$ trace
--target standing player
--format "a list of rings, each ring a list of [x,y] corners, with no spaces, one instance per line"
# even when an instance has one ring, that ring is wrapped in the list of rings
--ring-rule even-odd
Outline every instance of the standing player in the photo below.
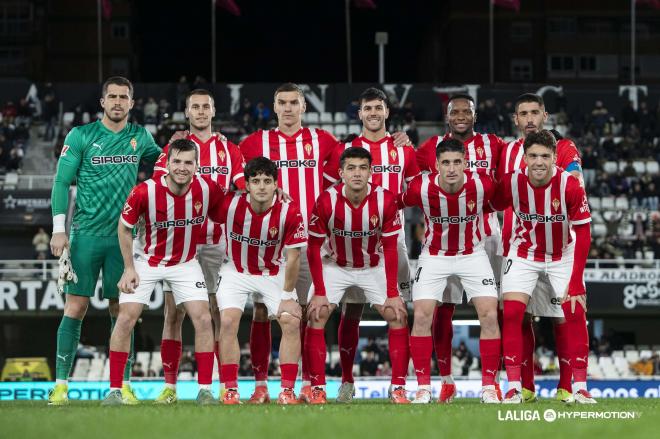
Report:
[[[221,270],[219,306],[221,311],[221,374],[226,390],[222,403],[227,404],[240,404],[237,382],[240,354],[237,335],[242,314],[248,297],[257,295],[266,306],[269,318],[277,320],[282,330],[282,337],[279,350],[282,390],[278,399],[279,404],[298,404],[294,389],[300,355],[300,321],[302,314],[295,286],[300,266],[300,248],[306,244],[307,238],[305,223],[296,204],[276,201],[278,171],[276,165],[268,158],[260,157],[248,162],[245,168],[247,194],[238,194],[227,198],[219,208],[221,221],[226,221],[226,244],[229,261]],[[285,267],[282,251],[287,248]]]
[[[104,112],[102,120],[73,128],[67,136],[60,157],[52,191],[53,234],[51,240],[51,252],[60,257],[65,249],[70,249],[71,264],[79,281],[67,283],[64,287],[66,298],[63,317],[57,332],[56,385],[49,397],[49,405],[63,405],[68,403],[68,379],[80,338],[81,326],[91,298],[95,292],[100,271],[103,275],[102,296],[108,299],[112,328],[119,312],[117,283],[124,269],[117,236],[117,222],[124,202],[137,180],[138,167],[142,159],[154,163],[161,151],[147,130],[141,127],[127,122],[128,114],[133,105],[133,86],[127,78],[111,77],[103,84],[100,102]],[[72,223],[70,244],[65,231],[65,225],[69,187],[75,179],[77,187],[76,207]],[[122,395],[125,401],[134,404],[138,402],[129,385],[133,354],[131,348],[131,355],[125,369]]]
[[[465,150],[466,170],[495,178],[501,151],[507,144],[494,134],[481,134],[474,131],[476,120],[475,102],[471,96],[458,93],[450,98],[447,108],[446,122],[450,133],[444,136],[434,136],[427,140],[416,152],[419,166],[422,171],[436,172],[436,147],[444,139],[453,138],[463,142]],[[442,384],[440,395],[440,402],[450,403],[457,392],[451,373],[451,358],[453,331],[452,319],[456,305],[463,302],[463,287],[454,276],[448,280],[443,296],[442,304],[436,308],[433,323],[433,336]],[[485,234],[484,246],[494,273],[497,287],[500,283],[501,267],[502,262],[499,223],[495,213],[490,213],[483,220]]]
[[[319,197],[310,220],[308,255],[313,281],[308,308],[309,323],[306,330],[305,346],[310,364],[310,375],[313,385],[311,404],[322,404],[326,403],[325,380],[325,366],[326,350],[324,327],[330,315],[350,287],[360,287],[369,301],[389,324],[389,347],[392,366],[392,390],[390,396],[391,401],[398,404],[409,403],[405,393],[405,384],[409,355],[409,337],[406,306],[399,294],[397,283],[397,240],[402,225],[394,194],[383,188],[369,183],[372,172],[372,157],[367,149],[359,147],[351,147],[344,151],[340,159],[340,173],[342,183],[327,190]],[[327,238],[331,256],[322,261],[321,248]]]
[[[586,383],[589,343],[586,322],[586,295],[583,275],[591,240],[589,207],[585,192],[578,179],[556,166],[556,140],[549,131],[544,130],[527,135],[523,144],[526,168],[504,176],[498,185],[493,205],[498,211],[511,206],[515,214],[514,233],[504,256],[506,260],[503,274],[502,287],[504,308],[503,331],[503,356],[510,388],[504,398],[503,403],[522,403],[521,365],[523,357],[522,322],[527,305],[533,295],[539,276],[544,273],[548,278],[556,301],[561,300],[568,333],[568,352],[572,364],[574,400],[579,403],[596,403],[587,390]]]
[[[196,144],[199,157],[198,175],[208,176],[217,184],[227,190],[233,185],[241,191],[245,188],[243,172],[244,165],[242,156],[237,146],[212,132],[212,120],[215,115],[214,98],[208,90],[197,89],[190,92],[186,99],[185,114],[189,121],[189,133],[186,137]],[[176,401],[176,385],[182,349],[182,325],[186,311],[181,307],[176,307],[169,285],[165,283],[165,317],[161,345],[161,354],[166,386],[156,399],[156,403],[172,403]],[[198,260],[204,274],[204,278],[209,297],[209,304],[215,329],[215,354],[219,355],[219,341],[220,315],[216,298],[219,270],[226,256],[225,241],[222,236],[223,232],[221,226],[207,218],[207,223],[201,228],[200,245],[197,250]],[[158,178],[166,172],[166,155],[169,147],[166,145],[155,167],[154,178]]]
[[[525,402],[536,401],[534,378],[533,357],[535,345],[532,316],[548,317],[552,318],[559,364],[560,374],[556,398],[563,402],[570,402],[572,398],[571,380],[572,376],[570,355],[567,350],[569,334],[563,312],[560,306],[554,299],[552,287],[545,276],[541,276],[530,302],[523,321],[523,357],[521,377],[522,381],[522,391]],[[499,176],[525,168],[523,144],[528,135],[539,131],[543,128],[548,116],[541,96],[533,94],[523,94],[517,100],[515,106],[514,121],[521,134],[521,138],[508,144],[503,150],[498,171]],[[557,140],[557,165],[582,181],[580,155],[574,143],[567,139]],[[513,234],[514,215],[512,209],[505,209],[503,217],[502,238],[504,250],[508,251]]]
[[[199,390],[196,403],[204,405],[215,403],[210,390],[213,368],[213,336],[212,321],[208,308],[208,299],[201,268],[196,258],[197,237],[205,223],[209,210],[224,199],[224,190],[209,179],[195,177],[198,160],[197,146],[191,140],[181,139],[171,143],[167,156],[167,174],[137,185],[126,200],[118,227],[119,240],[125,269],[120,281],[119,314],[110,342],[110,391],[101,405],[120,405],[125,404],[120,391],[122,374],[127,360],[130,335],[145,306],[149,304],[149,299],[157,282],[167,281],[172,288],[176,305],[183,304],[195,327],[195,357],[197,365]],[[141,222],[134,246],[133,228]]]
[[[465,289],[468,299],[475,307],[481,325],[480,348],[482,368],[482,403],[500,403],[495,386],[495,377],[499,369],[501,340],[497,317],[498,297],[494,275],[483,245],[485,236],[482,214],[493,194],[494,185],[490,177],[473,172],[468,180],[465,171],[465,154],[463,142],[451,138],[441,141],[437,148],[437,173],[420,175],[413,180],[405,193],[398,197],[402,206],[417,206],[423,210],[425,217],[426,232],[413,287],[414,323],[410,341],[411,353],[419,385],[414,403],[429,403],[431,399],[431,376],[430,371],[433,343],[431,334],[434,311],[438,302],[442,302],[442,296],[449,276],[457,276]]]
[[[339,168],[340,157],[344,150],[353,147],[361,147],[369,151],[373,159],[370,183],[380,186],[396,195],[402,193],[404,186],[420,173],[416,161],[414,149],[408,145],[396,146],[393,139],[386,130],[386,121],[389,116],[389,110],[385,93],[377,88],[368,88],[359,97],[360,108],[358,113],[363,126],[362,134],[351,141],[341,145],[334,151],[325,167],[324,176],[332,185],[340,179]],[[360,288],[351,288],[344,297],[338,336],[338,340],[342,370],[342,381],[337,400],[339,402],[350,402],[355,394],[354,379],[352,371],[359,338],[359,324],[363,309],[363,304],[368,302]],[[410,269],[404,231],[402,227],[397,241],[398,255],[398,287],[404,298],[410,298]]]

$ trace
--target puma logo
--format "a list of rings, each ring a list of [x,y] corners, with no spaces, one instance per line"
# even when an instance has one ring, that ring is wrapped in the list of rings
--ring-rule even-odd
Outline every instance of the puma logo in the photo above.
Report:
[[[415,369],[415,372],[418,374],[424,374],[424,368],[420,369]]]
[[[495,375],[497,371],[495,370],[486,370],[487,373],[493,375],[493,376]]]
[[[165,366],[169,369],[171,369],[173,364],[172,362],[168,363],[164,362],[162,363],[164,367]]]
[[[341,353],[342,352],[346,352],[347,354],[351,354],[351,353],[353,349],[351,348],[340,348]]]
[[[523,366],[527,366],[527,360],[525,360],[520,364]]]
[[[561,360],[560,358],[560,363],[565,363],[570,366],[570,359],[568,359],[562,358]]]
[[[512,356],[504,356],[504,359],[507,360],[511,362],[515,362],[515,360],[516,356],[514,355]]]
[[[576,357],[576,361],[580,361],[586,363],[587,363],[587,358],[589,357],[585,356],[583,357]]]
[[[443,359],[438,359],[438,363],[447,364],[447,358],[441,358]]]
[[[62,361],[66,361],[67,357],[70,355],[66,354],[68,355],[61,355],[57,354],[57,358],[61,359]]]
[[[311,381],[317,381],[319,379],[319,375],[312,375],[310,374],[309,376]]]
[[[261,367],[260,365],[253,365],[253,369],[258,372],[259,370],[260,372]]]

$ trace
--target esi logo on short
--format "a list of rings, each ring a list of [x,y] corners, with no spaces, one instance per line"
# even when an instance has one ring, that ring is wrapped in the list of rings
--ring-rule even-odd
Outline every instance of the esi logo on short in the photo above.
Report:
[[[579,420],[633,420],[641,418],[641,413],[633,411],[598,411],[594,410],[588,411],[563,411],[551,409],[544,410],[497,410],[497,421],[519,422],[544,421],[550,423],[557,421],[566,420],[570,421]]]

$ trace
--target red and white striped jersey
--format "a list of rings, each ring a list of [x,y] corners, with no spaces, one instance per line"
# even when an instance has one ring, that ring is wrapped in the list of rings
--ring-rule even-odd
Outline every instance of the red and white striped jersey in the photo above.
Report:
[[[250,204],[249,194],[236,194],[225,197],[222,203],[213,208],[212,217],[221,223],[225,223],[225,237],[227,244],[227,256],[236,271],[256,275],[272,276],[277,275],[284,260],[282,253],[283,248],[303,247],[307,242],[307,232],[303,218],[295,202],[287,203],[274,199],[272,206],[263,213],[255,213]]]
[[[507,146],[504,141],[494,134],[488,134],[474,133],[476,134],[464,142],[466,157],[466,170],[469,171],[487,175],[492,178],[496,178],[496,171],[498,168],[502,149]],[[436,173],[436,147],[443,140],[451,138],[450,133],[443,136],[434,136],[428,139],[416,152],[418,162],[421,170]],[[499,231],[499,222],[495,213],[491,213],[483,220],[486,236],[498,235]]]
[[[565,254],[570,254],[574,243],[574,233],[571,226],[589,223],[591,218],[586,194],[578,179],[559,167],[555,167],[550,182],[540,187],[534,187],[529,181],[526,169],[505,175],[498,184],[492,202],[493,207],[499,210],[512,207],[515,214],[514,231],[510,246],[503,255],[515,254],[519,257],[535,261],[547,262],[561,260]]]
[[[278,186],[298,204],[301,213],[306,224],[311,214],[312,209],[316,200],[323,190],[323,166],[338,143],[334,136],[322,129],[301,128],[298,132],[289,137],[278,129],[268,130],[260,130],[250,135],[241,142],[240,149],[246,162],[254,158],[263,156],[275,162],[280,171],[278,178]]]
[[[192,140],[197,146],[199,157],[198,175],[207,176],[213,181],[228,191],[232,183],[240,190],[245,190],[244,169],[244,163],[243,158],[237,146],[214,135],[205,142],[193,134],[189,134],[186,139]],[[222,236],[222,230],[220,226],[209,219],[202,229],[202,233],[199,238],[199,243],[212,244],[218,244]],[[153,177],[156,178],[166,173],[168,145],[166,145],[156,163]]]
[[[422,252],[426,254],[447,256],[464,255],[471,254],[481,243],[485,235],[482,213],[492,210],[487,202],[493,197],[494,183],[490,177],[473,172],[460,190],[453,194],[446,193],[439,185],[439,177],[437,173],[419,175],[413,180],[404,194],[397,197],[400,203],[407,207],[416,206],[422,209],[425,217],[426,229]]]
[[[353,141],[341,144],[336,148],[325,166],[324,177],[332,184],[340,180],[339,171],[341,154],[349,147],[362,147],[369,150],[372,156],[372,174],[370,182],[386,189],[397,195],[403,191],[403,182],[408,183],[420,173],[416,162],[414,150],[411,146],[395,147],[393,139],[388,133],[384,138],[374,142],[367,139],[363,136],[356,137]]]
[[[194,176],[189,189],[184,195],[178,196],[173,194],[167,186],[165,175],[151,179],[137,185],[130,193],[122,211],[121,220],[127,227],[133,228],[142,217],[145,225],[139,228],[134,247],[135,252],[146,259],[150,266],[170,266],[186,262],[195,257],[198,237],[206,221],[210,206],[219,205],[225,197],[224,189],[206,177]]]
[[[502,154],[500,158],[500,165],[497,170],[499,180],[506,174],[526,168],[526,164],[523,159],[524,152],[523,145],[525,139],[521,138],[511,142],[502,150]],[[575,144],[570,139],[562,139],[557,142],[557,160],[556,164],[559,168],[566,169],[573,163],[581,166],[581,157]],[[513,234],[514,218],[512,209],[506,209],[503,213],[502,238],[504,253],[505,255],[508,251]]]
[[[373,267],[378,265],[382,256],[381,245],[381,237],[398,234],[401,229],[401,217],[397,209],[396,198],[392,193],[379,186],[370,184],[368,195],[359,207],[354,207],[352,203],[345,198],[345,188],[343,183],[332,187],[322,193],[317,202],[310,220],[309,235],[319,238],[328,238],[327,243],[330,249],[330,256],[339,266],[355,268]]]

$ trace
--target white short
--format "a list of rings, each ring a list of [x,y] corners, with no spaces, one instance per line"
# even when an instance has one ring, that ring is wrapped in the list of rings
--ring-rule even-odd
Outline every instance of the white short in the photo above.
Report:
[[[487,236],[483,241],[483,246],[495,279],[498,295],[501,290],[501,269],[502,265],[501,246],[501,237],[498,235]],[[442,303],[463,304],[463,294],[464,288],[457,276],[450,276],[447,281],[447,285],[443,293]]]
[[[173,295],[177,306],[184,302],[193,301],[208,301],[208,296],[201,267],[196,259],[184,263],[171,266],[160,266],[152,267],[145,260],[139,259],[134,261],[135,268],[140,280],[139,286],[135,290],[134,294],[121,293],[119,297],[119,303],[142,303],[146,305],[150,304],[150,298],[155,286],[159,282],[164,281],[171,285]]]
[[[226,242],[223,237],[219,244],[203,244],[197,246],[197,253],[196,257],[198,260],[202,270],[208,294],[216,294],[217,288],[219,281],[219,271],[221,267],[226,261]],[[173,292],[171,286],[167,282],[163,282],[163,293],[169,293]]]
[[[240,273],[230,264],[225,264],[220,271],[220,280],[218,292],[216,297],[220,311],[230,308],[237,308],[243,311],[248,298],[253,297],[265,305],[268,311],[269,318],[275,318],[280,304],[282,291],[284,284],[284,269],[282,267],[277,275],[273,276],[266,276],[254,275],[247,273]]]
[[[400,233],[397,241],[398,263],[397,279],[399,292],[404,301],[410,301],[412,294],[412,283],[407,246],[405,240],[405,234]],[[358,287],[352,287],[347,290],[341,302],[348,303],[357,303],[362,304],[369,303],[362,288]]]
[[[300,257],[300,265],[298,278],[295,285],[296,292],[298,296],[298,302],[301,306],[305,306],[307,303],[307,295],[312,283],[311,274],[307,257],[307,247],[300,247],[301,252]],[[264,303],[259,296],[255,296],[252,298],[254,303]],[[280,270],[284,271],[285,267],[285,263]],[[285,253],[286,255],[286,248]]]
[[[535,315],[547,317],[564,317],[560,302],[568,286],[573,266],[573,256],[570,254],[559,261],[543,262],[531,261],[514,256],[506,257],[504,261],[502,285],[503,294],[510,292],[521,292],[531,296],[528,311]],[[547,280],[547,284],[539,282],[544,276]]]
[[[469,302],[476,297],[498,297],[494,275],[485,251],[482,247],[473,254],[453,256],[433,256],[426,254],[422,254],[419,259],[413,287],[413,301],[424,299],[430,299],[442,302],[448,279],[451,275],[459,280],[464,288]]]
[[[387,289],[385,272],[383,263],[375,267],[359,268],[350,268],[338,266],[335,262],[328,258],[324,258],[322,270],[328,301],[333,304],[339,304],[349,288],[359,286],[362,290],[365,296],[367,303],[374,305],[380,305],[384,304],[387,297]],[[308,302],[314,294],[314,285],[309,288]]]

